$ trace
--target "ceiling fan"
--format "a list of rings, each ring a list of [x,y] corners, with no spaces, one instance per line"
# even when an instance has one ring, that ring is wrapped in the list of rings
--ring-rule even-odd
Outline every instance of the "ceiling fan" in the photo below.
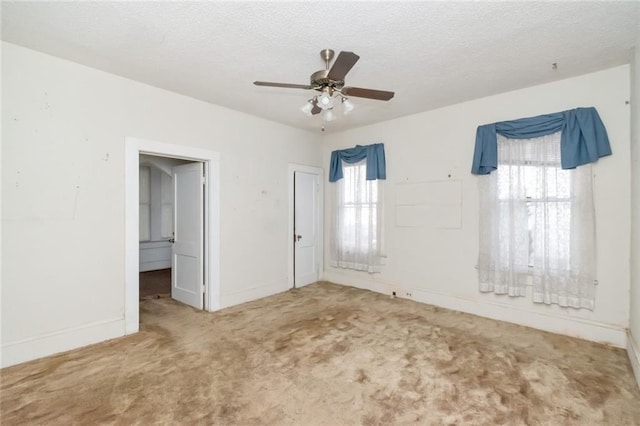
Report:
[[[302,111],[308,115],[315,115],[324,111],[324,117],[326,121],[331,121],[335,118],[333,111],[336,99],[340,99],[345,115],[353,110],[353,104],[348,100],[347,96],[387,101],[394,97],[394,92],[355,87],[345,86],[345,77],[360,57],[353,52],[341,51],[332,66],[329,66],[334,56],[334,51],[330,49],[323,49],[320,54],[326,65],[326,69],[315,72],[310,77],[310,84],[306,85],[300,84],[278,83],[273,82],[255,81],[253,85],[310,90],[314,90],[321,93],[308,100],[306,104],[302,107]]]

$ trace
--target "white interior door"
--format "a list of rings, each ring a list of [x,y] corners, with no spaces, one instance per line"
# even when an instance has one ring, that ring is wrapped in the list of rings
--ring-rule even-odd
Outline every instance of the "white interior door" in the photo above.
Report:
[[[319,219],[317,215],[319,198],[319,175],[295,170],[294,179],[294,283],[297,288],[317,281],[319,269],[318,254],[319,224]]]
[[[172,298],[181,302],[199,309],[203,309],[203,280],[204,224],[203,218],[204,200],[204,190],[203,163],[191,163],[173,167],[174,201],[174,242],[172,250],[172,287],[171,294]]]

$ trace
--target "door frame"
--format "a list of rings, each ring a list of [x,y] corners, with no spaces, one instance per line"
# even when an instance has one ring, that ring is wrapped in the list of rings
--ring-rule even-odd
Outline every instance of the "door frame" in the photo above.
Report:
[[[139,329],[139,154],[146,154],[202,162],[204,166],[205,181],[204,206],[204,284],[205,292],[204,309],[210,312],[220,310],[220,153],[210,150],[160,142],[132,137],[125,137],[125,290],[124,299],[125,334],[136,333]]]
[[[294,258],[294,235],[295,217],[294,213],[295,199],[295,192],[294,188],[295,176],[296,171],[318,175],[319,188],[318,193],[318,199],[316,215],[317,220],[316,224],[318,237],[316,240],[316,247],[318,258],[319,269],[318,274],[318,279],[321,279],[324,269],[324,234],[323,230],[324,218],[324,193],[323,168],[290,163],[288,166],[288,191],[289,195],[287,240],[288,250],[288,288],[294,288],[295,280],[294,269],[295,265]]]

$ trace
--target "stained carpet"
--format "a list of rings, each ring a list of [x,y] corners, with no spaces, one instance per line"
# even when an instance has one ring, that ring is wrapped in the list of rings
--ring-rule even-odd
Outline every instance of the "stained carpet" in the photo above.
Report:
[[[482,318],[329,283],[320,283],[211,314],[189,308],[166,298],[144,300],[141,304],[141,333],[1,370],[1,424],[180,424],[387,425],[391,424],[458,425],[640,425],[640,395],[624,350]]]

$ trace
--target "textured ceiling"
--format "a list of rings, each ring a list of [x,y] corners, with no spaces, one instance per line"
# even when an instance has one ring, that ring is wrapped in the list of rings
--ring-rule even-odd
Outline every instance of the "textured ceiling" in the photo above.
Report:
[[[325,67],[318,54],[322,48],[353,51],[361,57],[346,78],[347,85],[395,91],[395,98],[388,102],[352,98],[356,111],[325,125],[328,132],[365,125],[501,92],[557,80],[629,62],[639,24],[638,2],[291,2],[2,2],[2,36],[3,40],[246,113],[317,132],[322,124],[321,118],[304,116],[299,109],[314,92],[253,86],[254,80],[308,84],[310,74]]]

